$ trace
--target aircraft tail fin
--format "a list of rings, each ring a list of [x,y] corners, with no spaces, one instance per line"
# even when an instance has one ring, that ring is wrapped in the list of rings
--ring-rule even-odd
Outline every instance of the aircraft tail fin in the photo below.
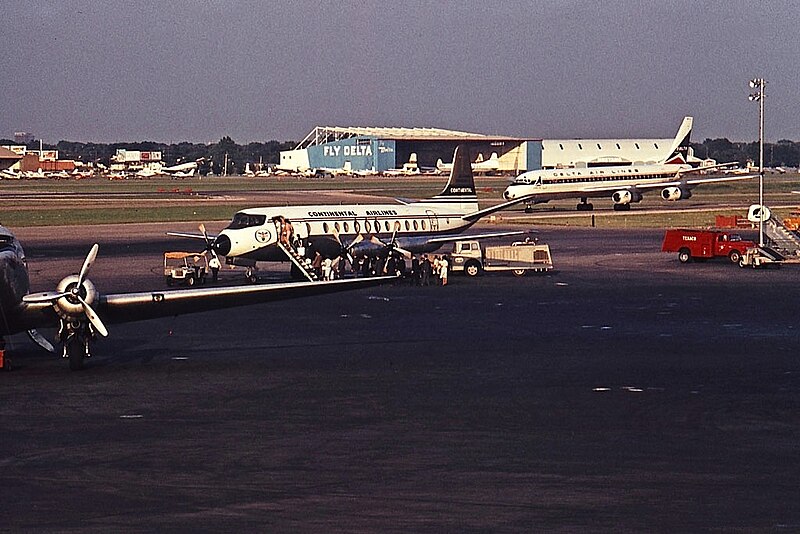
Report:
[[[448,181],[443,190],[435,198],[459,197],[466,200],[476,200],[476,194],[468,145],[461,144],[457,146],[454,153],[453,164]]]
[[[679,164],[686,163],[686,159],[690,144],[690,137],[693,124],[693,117],[688,116],[683,119],[669,152],[663,163],[668,164]]]

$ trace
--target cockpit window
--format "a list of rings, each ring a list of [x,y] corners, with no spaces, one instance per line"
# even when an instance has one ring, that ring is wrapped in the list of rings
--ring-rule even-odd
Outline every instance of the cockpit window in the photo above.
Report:
[[[233,219],[227,228],[230,229],[239,229],[263,225],[266,221],[266,215],[261,215],[251,214],[240,212],[234,215]]]

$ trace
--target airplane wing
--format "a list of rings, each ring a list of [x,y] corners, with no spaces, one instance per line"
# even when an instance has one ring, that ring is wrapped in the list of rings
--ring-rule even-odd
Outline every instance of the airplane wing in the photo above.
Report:
[[[316,282],[300,282],[246,286],[142,292],[101,295],[96,307],[98,315],[107,323],[119,323],[248,305],[352,290],[379,285],[394,280],[396,277],[376,277]]]
[[[204,240],[207,238],[203,234],[180,232],[175,232],[169,231],[171,232],[166,232],[166,236],[167,235],[178,237],[197,239]],[[208,239],[212,240],[216,238],[217,236],[213,234],[208,234]]]
[[[378,285],[392,281],[396,277],[374,277],[320,282],[301,282],[193,289],[184,289],[100,295],[91,306],[104,323],[114,324],[221,309],[354,290]],[[51,302],[22,302],[19,312],[19,324],[14,324],[15,330],[26,330],[58,324],[58,317]],[[30,295],[37,296],[37,292]]]
[[[434,243],[443,243],[467,240],[477,240],[518,235],[529,233],[532,231],[526,231],[520,230],[518,231],[510,231],[475,234],[463,234],[430,238],[427,242]]]
[[[633,183],[626,185],[588,187],[577,189],[574,196],[578,196],[581,192],[588,193],[611,192],[634,189],[644,191],[668,187],[674,187],[687,186],[692,187],[696,185],[703,184],[721,182],[726,182],[750,179],[757,175],[745,175],[741,176],[722,176],[698,178],[689,178],[650,183]],[[538,198],[535,194],[525,198]]]

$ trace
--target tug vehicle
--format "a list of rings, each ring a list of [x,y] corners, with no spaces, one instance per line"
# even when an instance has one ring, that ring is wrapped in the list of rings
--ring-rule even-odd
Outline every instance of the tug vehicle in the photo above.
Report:
[[[478,240],[462,240],[454,242],[454,248],[451,257],[451,271],[456,272],[463,272],[469,276],[477,276],[484,272],[501,271],[510,271],[516,276],[523,276],[530,271],[541,272],[552,270],[553,266],[549,246],[545,244],[540,244],[534,241],[516,242],[511,245],[482,247]]]

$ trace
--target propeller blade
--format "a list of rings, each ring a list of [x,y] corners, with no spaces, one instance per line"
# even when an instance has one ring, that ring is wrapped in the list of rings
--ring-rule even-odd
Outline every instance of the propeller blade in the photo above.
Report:
[[[413,254],[409,251],[398,246],[396,246],[392,249],[402,254],[405,258],[410,259],[412,255]]]
[[[29,294],[24,296],[23,301],[27,303],[40,303],[53,302],[57,300],[70,294],[70,292],[41,292],[43,293]]]
[[[88,319],[94,327],[97,332],[104,337],[108,336],[108,332],[105,326],[102,322],[99,317],[94,311],[88,303],[82,297],[78,296],[78,298],[82,305],[85,314]]]
[[[85,260],[79,275],[78,286],[82,286],[84,280],[89,269],[94,262],[96,258],[99,248],[99,244],[94,244],[88,254]]]
[[[55,352],[54,346],[35,329],[31,329],[27,331],[28,336],[39,346],[45,350],[51,353]]]

